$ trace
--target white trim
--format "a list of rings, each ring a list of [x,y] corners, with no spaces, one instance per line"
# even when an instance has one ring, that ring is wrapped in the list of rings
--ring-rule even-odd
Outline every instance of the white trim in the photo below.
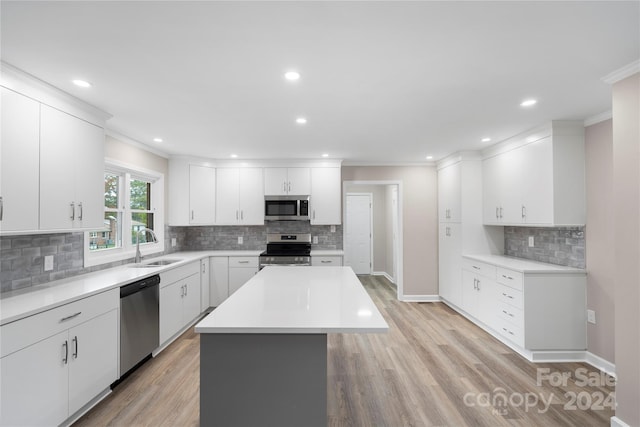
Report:
[[[615,364],[593,353],[586,351],[584,357],[584,362],[615,378],[617,378],[616,373],[616,369]]]
[[[398,276],[396,282],[398,300],[402,300],[403,290],[403,236],[404,232],[403,223],[403,182],[399,180],[375,180],[365,181],[358,180],[354,181],[343,181],[342,195],[343,218],[346,218],[346,197],[347,187],[350,185],[398,185],[398,252],[397,256],[398,266]],[[345,233],[343,233],[343,247],[344,249],[345,237]]]
[[[439,295],[404,295],[400,298],[400,301],[407,302],[440,302],[442,301]]]
[[[386,278],[387,280],[393,284],[395,284],[395,283],[392,277],[387,272],[383,271],[374,271],[373,270],[372,275],[377,276],[382,276]]]
[[[640,72],[640,59],[624,66],[619,69],[612,72],[605,76],[601,80],[608,84],[614,84],[636,73]]]
[[[587,127],[607,120],[612,119],[612,111],[610,110],[599,114],[589,117],[584,120],[584,126]]]
[[[371,162],[365,161],[343,161],[341,166],[388,166],[395,167],[418,166],[435,166],[437,161],[435,160],[427,160],[422,162],[394,162],[372,161]]]
[[[615,416],[612,416],[610,420],[610,426],[613,427],[632,427],[628,424],[627,424],[619,418]]]

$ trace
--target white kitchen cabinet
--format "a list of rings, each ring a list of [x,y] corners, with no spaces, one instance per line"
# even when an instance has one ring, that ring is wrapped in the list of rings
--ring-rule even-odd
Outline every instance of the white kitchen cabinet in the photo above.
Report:
[[[438,170],[438,217],[440,222],[461,222],[461,164],[458,162]]]
[[[489,225],[569,226],[584,225],[586,212],[585,203],[585,176],[584,123],[575,121],[554,121],[547,125],[517,136],[483,151],[483,222]]]
[[[200,295],[201,306],[200,311],[203,312],[207,310],[210,306],[211,295],[210,290],[211,286],[210,285],[211,280],[210,267],[210,260],[206,258],[200,261],[201,265],[200,279],[201,281],[201,297]]]
[[[310,168],[306,167],[276,168],[272,167],[264,168],[265,195],[301,195],[305,196],[310,194],[311,190],[311,181]]]
[[[198,316],[201,312],[201,304],[200,300],[201,294],[201,283],[200,279],[201,263],[198,261],[187,265],[161,274],[160,291],[160,343],[163,344],[167,342]]]
[[[190,159],[172,158],[169,161],[169,198],[171,202],[169,206],[169,224],[173,226],[204,225],[215,225],[215,193],[216,171],[214,167],[200,164],[194,164]]]
[[[107,389],[117,378],[118,350],[118,319],[119,291],[114,289],[4,325],[0,329],[2,358],[0,359],[1,393],[0,425],[59,425]]]
[[[258,273],[258,257],[229,257],[229,276],[228,274],[229,281],[228,286],[229,292],[229,296],[235,292],[256,274]]]
[[[457,223],[450,223],[444,222],[439,224],[439,295],[448,302],[457,305],[461,305],[462,301],[461,267],[461,225]]]
[[[263,168],[248,168],[218,168],[216,172],[216,224],[221,225],[264,225],[264,195]]]
[[[312,225],[333,225],[341,223],[341,204],[342,192],[341,171],[339,167],[311,167],[310,221]]]
[[[95,125],[43,104],[40,109],[40,230],[48,230],[95,229],[103,227],[104,207],[104,130]]]
[[[0,232],[28,231],[39,230],[39,126],[40,106],[38,102],[5,88],[1,88],[1,109],[0,186]]]
[[[496,268],[488,265],[477,262],[471,263],[465,261],[462,273],[462,302],[461,306],[468,314],[492,327],[494,323],[493,318],[490,313],[490,307],[495,304],[496,282],[495,283]]]
[[[210,307],[218,307],[229,295],[229,257],[210,257]]]
[[[311,266],[343,266],[343,256],[311,256]]]

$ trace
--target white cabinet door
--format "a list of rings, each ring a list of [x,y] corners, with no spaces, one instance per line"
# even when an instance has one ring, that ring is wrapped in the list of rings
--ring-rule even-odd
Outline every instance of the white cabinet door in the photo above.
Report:
[[[237,225],[240,217],[239,208],[239,170],[236,168],[218,168],[216,171],[216,201],[215,205],[216,211],[216,223],[219,225]]]
[[[60,230],[76,228],[102,228],[104,205],[103,194],[104,178],[104,134],[103,129],[65,113],[45,105],[41,105],[40,132],[40,230]]]
[[[483,179],[483,220],[485,224],[500,224],[500,209],[502,189],[503,184],[500,165],[501,157],[497,156],[483,160],[482,181]]]
[[[211,297],[210,292],[210,283],[211,279],[210,268],[210,263],[209,258],[204,258],[206,259],[201,260],[201,270],[200,274],[201,288],[201,313],[208,309],[211,305],[210,304]]]
[[[287,171],[288,179],[287,190],[289,195],[299,195],[306,196],[310,194],[311,190],[311,181],[310,168],[304,167],[295,167],[293,168],[288,168]]]
[[[201,306],[200,273],[189,277],[179,282],[184,286],[184,290],[182,300],[182,317],[181,328],[196,318],[201,312]]]
[[[189,217],[189,223],[193,225],[211,225],[215,223],[215,192],[216,172],[214,168],[196,165],[189,165],[189,202],[190,206]]]
[[[264,193],[263,172],[263,168],[241,168],[239,171],[239,207],[240,214],[239,223],[243,225],[264,225]]]
[[[460,222],[461,218],[461,163],[455,163],[438,171],[438,209],[439,213],[438,217],[440,222]]]
[[[278,168],[268,167],[264,169],[264,195],[271,195],[275,196],[280,195],[287,195],[287,182],[288,178],[287,173],[287,168]]]
[[[228,257],[210,257],[210,306],[215,307],[219,306],[229,295],[229,270]]]
[[[229,296],[240,288],[258,272],[258,267],[229,267]]]
[[[474,274],[466,270],[462,270],[462,308],[471,315],[477,318],[478,310],[478,299],[479,295],[477,287],[477,283],[478,277]]]
[[[310,197],[311,211],[311,225],[329,225],[341,223],[341,172],[339,167],[328,167],[326,168],[311,168],[311,193]]]
[[[521,178],[521,212],[522,222],[532,224],[553,224],[553,181],[554,177],[552,144],[551,137],[543,139],[529,144],[519,149],[519,154],[522,159]]]
[[[452,223],[440,223],[439,228],[439,295],[449,302],[458,306],[462,304],[462,299],[461,244],[461,229],[460,224]]]
[[[48,426],[61,424],[68,416],[68,365],[65,361],[70,355],[64,345],[69,343],[67,330],[0,359],[0,394],[2,398],[0,402],[0,425],[11,425]]]
[[[112,310],[69,330],[69,415],[73,414],[85,405],[89,396],[96,396],[107,388],[118,378],[117,366],[118,356],[118,310]]]
[[[343,256],[312,256],[311,261],[311,266],[343,266]]]
[[[182,282],[176,282],[160,289],[160,305],[159,309],[160,325],[160,343],[164,343],[181,329],[182,325],[182,301],[184,290]]]
[[[1,113],[0,184],[0,232],[37,230],[39,225],[39,140],[40,104],[31,99],[1,87]]]

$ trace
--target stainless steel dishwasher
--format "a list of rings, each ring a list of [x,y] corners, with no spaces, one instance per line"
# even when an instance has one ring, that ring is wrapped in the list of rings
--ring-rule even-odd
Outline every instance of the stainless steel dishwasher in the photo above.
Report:
[[[120,372],[121,377],[149,356],[159,345],[159,291],[160,275],[155,275],[124,286],[120,288]]]

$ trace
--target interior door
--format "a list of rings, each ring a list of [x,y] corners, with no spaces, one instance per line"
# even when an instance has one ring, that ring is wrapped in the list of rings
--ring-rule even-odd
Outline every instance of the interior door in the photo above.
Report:
[[[371,202],[372,198],[371,194],[347,194],[346,199],[346,234],[345,265],[351,266],[356,274],[371,274],[372,262],[372,233]]]

